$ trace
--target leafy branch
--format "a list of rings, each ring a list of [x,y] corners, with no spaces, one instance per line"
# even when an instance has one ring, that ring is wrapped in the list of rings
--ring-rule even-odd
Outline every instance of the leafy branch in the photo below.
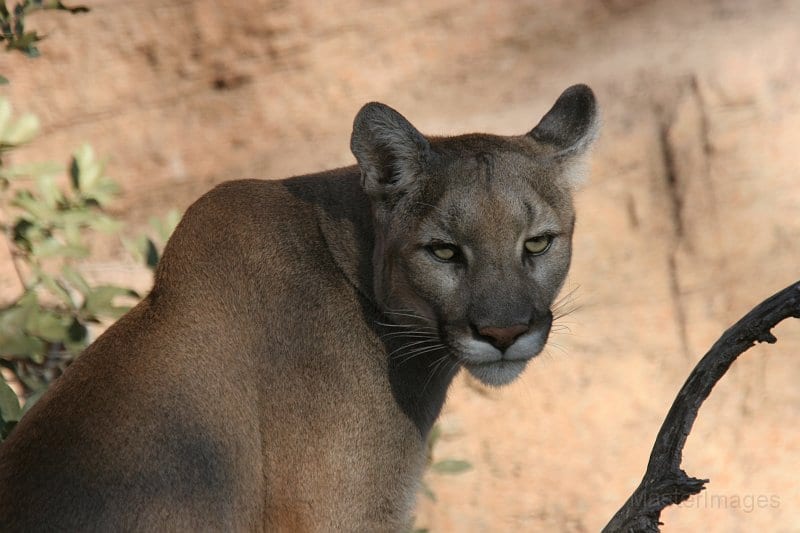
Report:
[[[105,164],[97,159],[91,147],[85,145],[76,150],[66,167],[51,163],[4,166],[3,156],[16,147],[33,139],[38,129],[38,121],[30,114],[13,121],[9,102],[0,99],[0,233],[4,237],[20,284],[21,294],[7,306],[0,309],[0,366],[4,372],[0,385],[0,441],[7,434],[23,413],[8,380],[21,389],[28,408],[38,396],[90,342],[90,326],[119,318],[140,295],[130,288],[105,284],[93,285],[80,273],[79,262],[90,257],[90,244],[95,233],[118,234],[123,224],[107,214],[104,209],[118,194],[118,186],[105,172]],[[157,242],[164,242],[177,224],[180,215],[173,211],[164,221],[150,222],[158,236],[156,241],[146,237],[124,242],[130,253],[154,268],[159,258]]]
[[[7,51],[19,51],[30,57],[39,57],[39,51],[36,44],[46,38],[35,31],[26,31],[26,16],[34,12],[48,10],[65,11],[73,14],[89,12],[89,8],[85,6],[68,7],[58,0],[27,0],[15,3],[13,7],[9,10],[4,0],[0,0],[0,42],[5,42]],[[8,83],[7,79],[0,75],[0,83]]]

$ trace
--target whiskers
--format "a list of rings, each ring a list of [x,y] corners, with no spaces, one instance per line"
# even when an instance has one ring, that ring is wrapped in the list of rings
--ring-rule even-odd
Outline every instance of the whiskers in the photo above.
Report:
[[[409,318],[413,320],[417,320],[432,327],[437,322],[432,318],[424,316],[409,309],[385,309],[382,314],[393,316],[405,318]]]
[[[548,338],[545,349],[546,353],[552,358],[554,354],[547,348],[553,348],[565,355],[569,353],[567,349],[559,343],[553,341],[553,335],[572,335],[572,331],[569,322],[564,321],[564,318],[578,311],[581,307],[577,302],[576,293],[581,286],[577,286],[556,300],[551,309],[553,316],[553,320],[550,332],[551,334]]]
[[[421,392],[424,393],[428,385],[439,370],[443,370],[443,374],[446,378],[452,370],[456,369],[458,365],[457,361],[453,359],[448,352],[438,358],[431,363],[429,365],[430,372]]]
[[[579,310],[581,307],[577,302],[576,293],[581,286],[577,286],[557,299],[551,307],[551,311],[553,314],[553,319],[554,323],[559,320]]]
[[[427,365],[427,371],[428,375],[422,389],[423,393],[428,385],[439,372],[449,373],[457,364],[451,355],[451,348],[442,341],[437,323],[433,318],[427,317],[408,309],[388,309],[383,311],[386,320],[375,320],[376,324],[389,329],[379,337],[392,348],[388,355],[393,365],[398,368],[413,360],[432,359]]]

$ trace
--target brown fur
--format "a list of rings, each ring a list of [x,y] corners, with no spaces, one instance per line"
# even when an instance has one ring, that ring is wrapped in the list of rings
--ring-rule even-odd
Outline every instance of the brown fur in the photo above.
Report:
[[[458,304],[408,275],[416,268],[434,268],[433,278],[444,272],[406,241],[437,217],[435,209],[448,203],[464,232],[485,231],[479,240],[503,234],[501,225],[517,221],[522,204],[513,199],[521,194],[553,216],[564,232],[549,259],[537,266],[548,286],[539,288],[537,274],[515,294],[513,275],[489,264],[474,276],[503,275],[507,286],[491,284],[474,289],[488,299],[499,290],[520,309],[546,315],[568,267],[573,217],[567,168],[595,129],[594,101],[588,88],[578,88],[579,104],[591,103],[589,112],[572,102],[549,123],[546,118],[528,136],[505,138],[479,135],[408,142],[411,126],[395,112],[367,105],[356,120],[353,149],[361,165],[282,181],[238,181],[221,184],[191,206],[167,246],[151,294],[94,342],[28,413],[0,449],[0,531],[218,530],[223,531],[400,531],[410,526],[412,506],[425,459],[425,437],[441,407],[447,388],[459,365],[457,353],[445,370],[431,372],[432,354],[409,359],[405,365],[389,355],[408,344],[392,327],[413,328],[424,317],[437,316],[441,335],[467,319]],[[502,326],[504,304],[472,302],[469,313]],[[363,139],[375,122],[388,123],[387,140]],[[387,314],[400,300],[418,319]],[[517,205],[516,215],[506,214],[508,203]]]

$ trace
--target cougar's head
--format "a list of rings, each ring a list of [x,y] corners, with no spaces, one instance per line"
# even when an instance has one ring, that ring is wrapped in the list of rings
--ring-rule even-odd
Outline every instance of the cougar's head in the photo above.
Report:
[[[371,199],[376,233],[373,259],[375,298],[401,337],[406,334],[404,357],[433,353],[465,367],[472,375],[488,385],[501,386],[514,380],[546,343],[553,319],[551,308],[568,272],[575,215],[571,195],[583,172],[583,156],[596,135],[598,120],[594,95],[586,85],[567,88],[537,126],[524,136],[506,137],[477,134],[445,138],[426,138],[401,115],[384,104],[370,103],[363,107],[355,119],[351,147],[361,169],[363,188]]]

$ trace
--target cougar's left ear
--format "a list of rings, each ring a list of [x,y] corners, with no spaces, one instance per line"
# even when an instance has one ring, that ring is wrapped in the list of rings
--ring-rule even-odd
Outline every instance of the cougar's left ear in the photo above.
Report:
[[[382,201],[397,193],[409,189],[422,172],[431,153],[430,143],[414,126],[399,113],[390,107],[380,103],[373,102],[364,105],[355,118],[351,140],[351,150],[356,158],[361,170],[362,186],[369,196],[376,200]]]
[[[596,138],[599,127],[599,116],[596,100],[592,90],[586,85],[581,84],[569,87],[562,93],[553,106],[527,135],[542,144],[550,146],[554,149],[553,157],[561,157],[579,155],[585,152]]]

